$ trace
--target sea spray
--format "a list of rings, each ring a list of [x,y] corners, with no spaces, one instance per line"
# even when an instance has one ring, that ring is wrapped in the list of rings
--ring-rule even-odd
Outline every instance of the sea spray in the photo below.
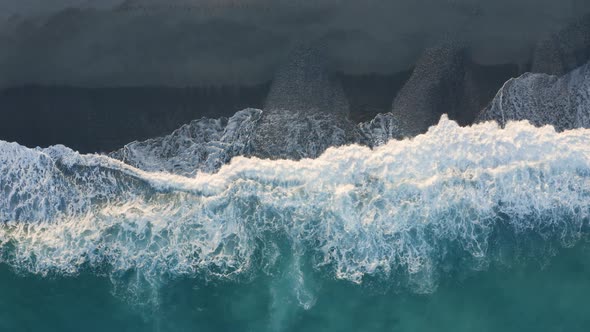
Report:
[[[0,228],[2,261],[15,269],[41,275],[76,275],[84,271],[100,271],[114,279],[131,274],[144,287],[157,288],[175,278],[200,278],[204,280],[244,280],[271,270],[278,257],[290,257],[294,266],[306,264],[326,277],[361,284],[368,278],[418,293],[434,292],[442,277],[487,268],[490,263],[533,254],[541,257],[550,256],[560,247],[570,247],[586,234],[590,205],[590,136],[588,130],[580,129],[558,133],[551,127],[537,128],[525,122],[512,122],[502,129],[492,122],[462,128],[445,117],[425,134],[410,140],[392,141],[374,149],[355,145],[328,149],[320,158],[297,161],[237,157],[216,173],[199,173],[194,177],[142,171],[105,156],[78,154],[64,147],[32,150],[15,144],[0,143],[0,218],[4,223]]]

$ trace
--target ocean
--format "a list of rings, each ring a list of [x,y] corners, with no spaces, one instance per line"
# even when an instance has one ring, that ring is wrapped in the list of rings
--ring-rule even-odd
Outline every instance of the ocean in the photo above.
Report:
[[[559,132],[550,127],[535,127],[526,122],[509,122],[504,129],[492,121],[462,128],[445,117],[425,134],[372,148],[358,145],[331,147],[318,158],[293,161],[238,156],[215,171],[186,175],[160,171],[143,170],[104,155],[83,155],[63,146],[32,149],[14,143],[0,142],[0,331],[583,331],[590,323],[590,311],[584,303],[590,291],[590,248],[588,241],[590,206],[590,133],[586,128]]]

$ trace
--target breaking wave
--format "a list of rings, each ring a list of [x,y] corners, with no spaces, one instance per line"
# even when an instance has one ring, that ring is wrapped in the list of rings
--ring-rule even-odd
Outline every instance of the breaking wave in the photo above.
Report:
[[[303,265],[326,277],[361,283],[369,279],[419,293],[432,292],[443,277],[485,269],[490,265],[528,257],[547,258],[560,248],[574,245],[586,236],[590,211],[590,132],[586,129],[557,132],[550,126],[537,128],[526,122],[510,122],[502,130],[494,121],[463,128],[443,116],[439,124],[413,139],[389,142],[373,149],[357,145],[330,148],[318,158],[296,161],[235,157],[215,173],[196,172],[192,177],[140,170],[104,155],[81,155],[63,146],[32,150],[14,143],[0,142],[0,260],[19,271],[43,275],[75,275],[84,271],[109,275],[114,282],[128,278],[156,287],[174,278],[202,278],[206,280],[239,280],[260,274],[271,274],[287,261],[304,286]]]

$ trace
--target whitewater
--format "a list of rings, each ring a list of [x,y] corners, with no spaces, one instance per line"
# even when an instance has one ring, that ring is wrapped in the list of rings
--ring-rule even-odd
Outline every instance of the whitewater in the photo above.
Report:
[[[30,149],[14,143],[0,142],[0,260],[17,272],[47,277],[72,277],[86,273],[108,277],[116,288],[122,285],[129,293],[147,289],[152,295],[171,281],[193,277],[205,283],[227,281],[241,283],[263,275],[272,278],[288,273],[291,289],[302,308],[311,308],[317,299],[308,279],[313,275],[360,285],[377,282],[385,288],[421,294],[435,292],[441,280],[488,269],[492,265],[508,265],[531,259],[542,260],[586,240],[590,210],[590,130],[578,129],[556,132],[552,126],[536,127],[525,121],[509,122],[502,129],[493,121],[462,128],[444,116],[437,125],[415,138],[389,142],[373,148],[357,145],[331,147],[316,159],[274,160],[238,156],[215,172],[197,172],[191,176],[141,170],[104,155],[82,155],[63,146]]]

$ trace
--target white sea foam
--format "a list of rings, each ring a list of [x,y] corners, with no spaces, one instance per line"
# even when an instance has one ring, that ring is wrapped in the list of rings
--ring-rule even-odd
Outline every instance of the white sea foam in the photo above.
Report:
[[[501,124],[511,121],[520,120],[527,120],[537,126],[552,125],[560,131],[578,128],[590,128],[590,62],[560,77],[543,74],[526,73],[520,77],[511,79],[504,84],[490,104],[478,117],[482,121],[495,120]]]
[[[255,109],[245,109],[234,114],[231,118],[211,119],[203,118],[192,122],[179,128],[169,135],[140,142],[132,142],[121,149],[112,153],[110,156],[140,169],[152,172],[168,172],[188,176],[195,175],[198,171],[213,172],[217,170],[234,156],[247,154],[250,149],[249,143],[250,137],[262,115],[262,111]]]
[[[314,57],[304,51],[302,58],[296,57],[275,82],[265,110],[247,109],[238,112],[230,118],[195,120],[166,136],[128,144],[121,149],[110,154],[112,158],[120,160],[130,165],[149,172],[164,172],[186,176],[193,176],[200,172],[214,173],[236,156],[252,156],[275,159],[291,159],[316,158],[330,147],[358,144],[373,147],[382,145],[393,139],[412,137],[424,131],[442,109],[454,109],[459,106],[447,105],[437,89],[428,88],[423,92],[428,98],[414,91],[398,101],[392,111],[380,114],[370,121],[355,124],[346,115],[349,108],[339,84],[335,83]],[[559,131],[590,127],[590,64],[586,64],[560,77],[528,73],[505,83],[489,106],[479,114],[477,122],[495,121],[503,125],[510,121],[527,120],[536,126],[552,125]],[[441,83],[462,80],[464,76],[451,74],[448,67],[456,66],[463,58],[463,52],[444,47],[435,49],[425,55],[426,64],[441,51],[447,60],[437,72],[431,73],[423,67],[417,81],[429,80]],[[415,103],[412,98],[425,99]],[[295,109],[286,109],[291,104]]]
[[[0,143],[0,221],[0,239],[3,261],[18,269],[40,274],[75,274],[86,268],[105,271],[115,278],[130,271],[149,283],[157,284],[170,277],[234,278],[257,271],[265,271],[276,262],[285,245],[304,256],[312,266],[337,278],[359,283],[368,276],[405,283],[418,293],[434,290],[441,274],[454,269],[479,269],[498,258],[505,245],[514,245],[532,238],[558,245],[572,245],[583,236],[590,212],[590,130],[580,129],[558,133],[551,127],[537,128],[525,122],[508,123],[504,130],[491,122],[463,128],[443,117],[438,125],[411,140],[393,141],[374,149],[355,145],[328,149],[320,158],[297,161],[237,157],[214,174],[200,173],[193,177],[142,171],[105,156],[78,154],[64,147],[32,150],[15,144]],[[507,230],[511,236],[500,240],[497,236]]]

